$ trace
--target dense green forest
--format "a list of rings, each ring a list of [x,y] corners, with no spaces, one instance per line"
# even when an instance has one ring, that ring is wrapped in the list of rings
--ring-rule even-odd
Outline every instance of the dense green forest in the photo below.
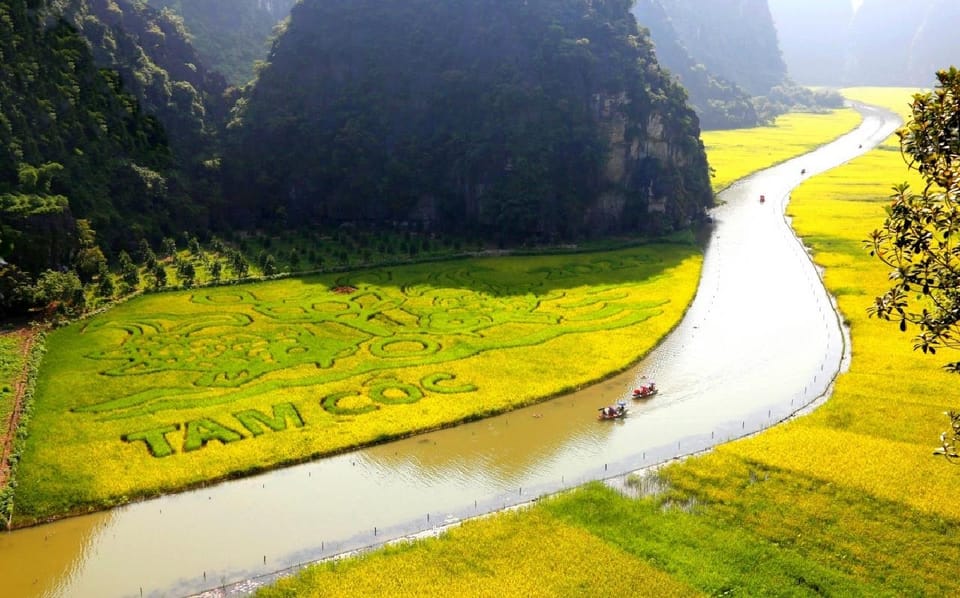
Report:
[[[147,0],[151,6],[162,9],[167,8],[181,17],[190,35],[190,39],[205,64],[223,74],[232,85],[243,85],[254,79],[254,64],[265,59],[269,48],[269,40],[276,25],[289,15],[290,10],[296,0]]]
[[[263,24],[283,17],[292,0],[251,0],[224,7],[223,2],[185,3],[137,0],[0,0],[0,254],[0,313],[9,315],[32,305],[66,304],[82,310],[85,298],[114,296],[107,266],[131,272],[131,255],[152,268],[161,244],[262,231],[308,230],[308,236],[342,225],[474,238],[505,245],[568,241],[619,233],[646,234],[675,231],[702,217],[712,198],[698,120],[683,90],[657,62],[649,37],[637,24],[626,0],[392,1],[307,0],[296,4],[270,49],[256,79],[239,89],[210,67],[192,43],[219,46],[218,65],[249,63],[244,52],[270,37]],[[262,26],[222,38],[233,23],[248,23],[253,10]],[[208,18],[191,33],[186,19]],[[244,260],[221,244],[238,264]]]
[[[4,67],[0,72],[0,236],[1,254],[9,264],[0,271],[0,292],[2,303],[15,306],[26,300],[20,292],[23,279],[37,275],[41,270],[74,267],[81,278],[93,277],[103,262],[94,232],[83,218],[109,229],[116,236],[133,235],[168,218],[173,193],[163,193],[164,205],[154,204],[174,163],[163,128],[156,118],[143,112],[137,100],[126,92],[117,72],[98,68],[86,41],[65,21],[45,18],[44,5],[37,0],[6,0],[0,4],[0,53]]]
[[[307,222],[320,226],[347,222],[406,222],[441,232],[476,230],[505,242],[569,239],[604,233],[673,230],[699,217],[712,198],[697,118],[685,101],[685,93],[657,64],[648,38],[639,32],[626,0],[383,1],[307,0],[294,6],[288,26],[276,41],[256,83],[238,107],[224,155],[225,190],[236,225],[282,227]]]
[[[167,211],[167,218],[147,227],[143,234],[158,243],[161,236],[185,230],[205,230],[211,226],[210,209],[219,199],[219,133],[235,98],[222,75],[206,68],[191,44],[181,21],[171,13],[162,13],[148,6],[141,0],[51,0],[49,13],[60,15],[78,30],[89,43],[98,66],[118,72],[125,88],[136,97],[144,111],[158,118],[166,131],[176,167],[166,181],[167,196],[160,199],[163,204],[176,200]],[[114,223],[104,223],[95,219],[93,223],[101,228],[112,250],[131,246],[130,239],[118,242]]]

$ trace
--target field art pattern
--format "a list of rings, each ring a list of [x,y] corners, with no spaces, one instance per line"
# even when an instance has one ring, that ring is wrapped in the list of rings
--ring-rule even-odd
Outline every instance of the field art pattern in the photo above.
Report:
[[[72,510],[74,505],[103,504],[280,465],[507,410],[567,391],[615,372],[641,357],[678,322],[695,291],[702,258],[694,246],[664,245],[604,253],[464,260],[151,295],[126,303],[103,315],[54,332],[39,380],[35,436],[24,457],[17,511],[25,518]]]
[[[587,289],[569,296],[566,290],[546,288],[550,281],[635,269],[642,263],[638,257],[623,256],[549,270],[533,270],[524,284],[498,284],[493,270],[447,268],[429,275],[427,283],[388,288],[392,277],[388,270],[362,281],[342,277],[333,291],[320,294],[310,289],[278,300],[259,299],[255,289],[205,289],[188,295],[197,312],[183,315],[158,314],[148,318],[103,319],[84,327],[84,332],[124,331],[117,346],[85,355],[103,363],[99,375],[136,377],[174,373],[190,386],[150,389],[76,409],[118,418],[226,402],[277,384],[259,381],[268,374],[308,365],[305,375],[287,385],[319,385],[370,375],[358,385],[378,396],[377,385],[390,384],[409,398],[423,393],[381,377],[411,365],[444,364],[491,350],[538,345],[563,335],[628,327],[659,314],[666,299],[642,301],[623,288],[606,286]],[[439,372],[425,381],[432,391],[473,392],[474,385],[442,386],[438,377],[453,380],[453,374]]]

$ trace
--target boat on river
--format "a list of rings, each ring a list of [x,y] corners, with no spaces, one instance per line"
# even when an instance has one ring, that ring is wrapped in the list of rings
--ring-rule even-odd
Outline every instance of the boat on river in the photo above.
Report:
[[[657,394],[659,391],[654,381],[650,381],[642,384],[633,390],[632,394],[632,398],[636,399],[647,398],[651,397]]]
[[[597,418],[600,420],[605,420],[618,419],[626,416],[627,412],[626,403],[625,401],[619,401],[614,405],[598,408],[599,413]]]

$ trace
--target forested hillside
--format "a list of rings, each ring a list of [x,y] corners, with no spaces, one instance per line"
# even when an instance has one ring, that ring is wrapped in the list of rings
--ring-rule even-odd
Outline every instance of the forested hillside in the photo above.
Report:
[[[286,31],[275,41],[265,68],[239,108],[223,163],[235,224],[285,226],[296,223],[407,222],[442,231],[470,229],[503,241],[566,238],[609,232],[675,229],[700,216],[712,198],[697,117],[685,102],[685,94],[656,63],[648,37],[639,34],[627,3],[615,0],[439,1],[306,0],[294,6]]]
[[[124,86],[137,98],[145,112],[158,118],[166,131],[175,161],[176,176],[166,178],[163,184],[167,189],[167,199],[178,199],[176,205],[157,205],[162,217],[144,232],[153,242],[159,242],[161,235],[188,230],[204,230],[210,226],[210,208],[219,200],[218,135],[233,101],[227,94],[227,83],[220,74],[206,68],[189,41],[182,23],[172,14],[162,14],[139,0],[51,0],[49,12],[63,17],[76,27],[89,43],[98,66],[118,72]],[[130,243],[118,243],[114,227],[97,221],[114,250]],[[162,224],[164,218],[177,226],[172,229]]]
[[[659,0],[673,24],[680,41],[695,61],[702,64],[712,73],[734,83],[756,97],[767,95],[771,89],[785,82],[787,71],[780,54],[776,29],[766,0]]]
[[[247,83],[254,77],[254,64],[265,59],[269,48],[269,39],[275,26],[287,16],[296,0],[148,0],[149,4],[157,8],[167,8],[181,16],[193,43],[206,65],[222,73],[230,83],[239,86]]]
[[[117,73],[99,69],[85,40],[63,21],[44,20],[41,1],[7,0],[0,4],[0,52],[3,64],[0,74],[0,210],[2,217],[2,256],[26,275],[33,275],[46,268],[61,268],[81,259],[80,249],[92,249],[93,238],[86,226],[78,228],[75,217],[88,218],[111,236],[134,236],[170,216],[153,202],[163,194],[162,184],[173,163],[163,129],[156,119],[144,113],[134,97],[126,93]],[[81,275],[95,275],[97,264],[77,263]],[[3,271],[9,277],[20,276],[8,268]]]
[[[621,0],[400,1],[307,0],[295,5],[289,26],[274,43],[260,77],[242,93],[202,62],[179,15],[138,0],[2,0],[0,101],[0,311],[16,310],[27,304],[83,303],[84,296],[112,297],[107,275],[108,263],[131,265],[128,254],[147,256],[162,241],[240,230],[327,229],[341,224],[464,235],[507,244],[550,242],[619,233],[670,232],[701,218],[712,197],[697,116],[686,103],[686,94],[657,63],[650,41]],[[279,15],[290,0],[239,5]]]
[[[661,0],[637,0],[632,10],[640,25],[648,29],[656,51],[657,58],[661,65],[676,75],[689,94],[690,102],[697,111],[704,129],[751,127],[758,124],[758,116],[749,95],[734,83],[715,76],[702,64],[694,60],[679,39],[673,23],[667,13]]]
[[[0,72],[0,259],[0,315],[30,304],[76,304],[80,310],[84,302],[83,284],[104,279],[109,258],[124,249],[130,251],[144,240],[156,243],[165,235],[209,229],[209,208],[219,197],[217,129],[225,118],[227,102],[222,81],[201,66],[177,22],[166,19],[142,3],[123,0],[5,0],[0,3],[0,48],[4,68]]]

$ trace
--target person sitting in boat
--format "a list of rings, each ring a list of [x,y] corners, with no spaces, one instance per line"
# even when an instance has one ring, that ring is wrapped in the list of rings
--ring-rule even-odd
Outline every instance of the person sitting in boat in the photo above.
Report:
[[[624,413],[626,409],[626,405],[624,401],[618,401],[616,411],[618,415],[619,415]]]

